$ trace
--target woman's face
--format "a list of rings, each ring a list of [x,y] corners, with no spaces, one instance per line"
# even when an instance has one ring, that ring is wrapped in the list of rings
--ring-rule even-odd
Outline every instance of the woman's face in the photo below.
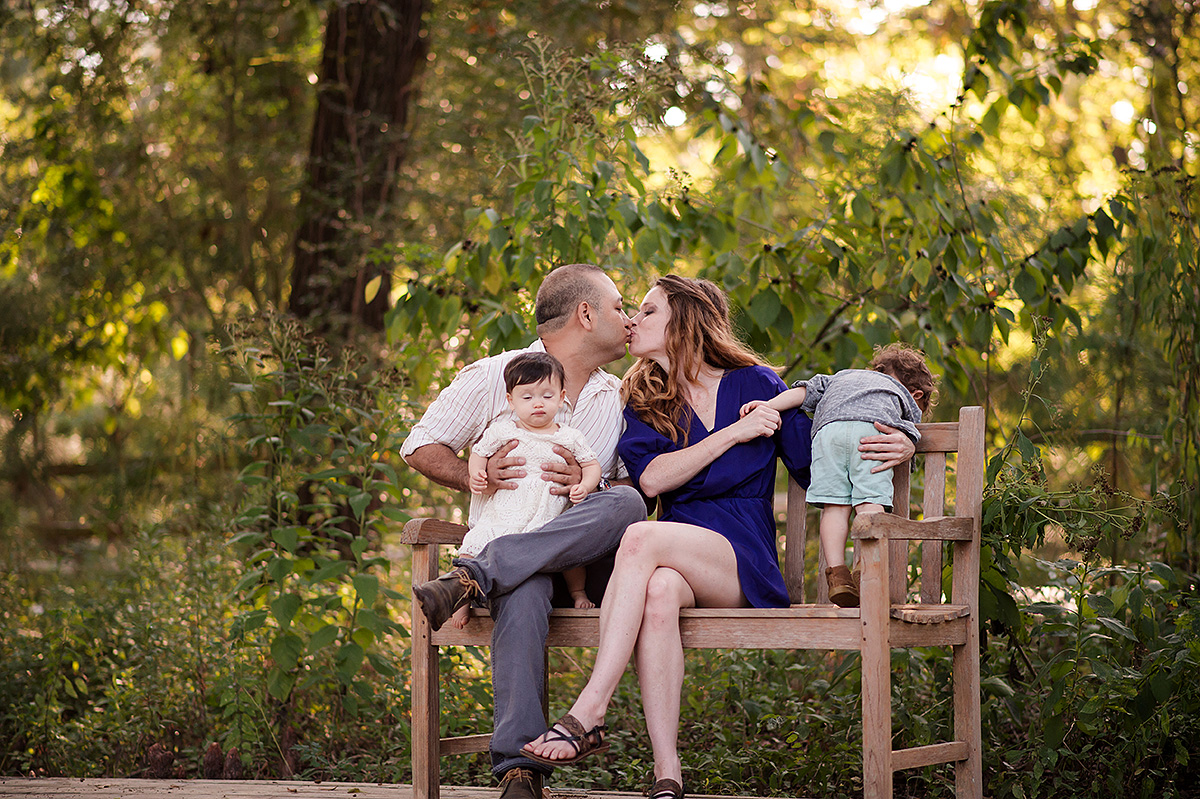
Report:
[[[666,333],[671,314],[666,293],[656,286],[647,293],[637,313],[631,320],[631,335],[629,353],[635,357],[647,357],[666,365]]]

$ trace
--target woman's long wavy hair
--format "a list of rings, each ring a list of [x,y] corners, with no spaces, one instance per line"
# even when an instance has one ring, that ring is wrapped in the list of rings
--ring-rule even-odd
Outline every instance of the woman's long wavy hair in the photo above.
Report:
[[[719,369],[732,369],[755,365],[766,365],[761,357],[737,340],[732,329],[728,303],[723,291],[710,281],[670,275],[658,279],[654,285],[666,294],[671,317],[666,328],[666,352],[670,368],[669,372],[653,360],[640,357],[624,376],[622,383],[622,399],[645,423],[677,444],[688,445],[691,420],[694,414],[684,391],[685,385],[695,381],[703,364]]]

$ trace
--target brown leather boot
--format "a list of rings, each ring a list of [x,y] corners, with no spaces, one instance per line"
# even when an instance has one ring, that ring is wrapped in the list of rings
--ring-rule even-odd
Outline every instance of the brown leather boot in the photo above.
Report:
[[[413,587],[413,591],[432,629],[436,632],[458,608],[474,599],[482,597],[482,590],[469,571],[464,567],[458,567],[434,580]]]
[[[829,590],[829,600],[840,607],[851,608],[859,607],[859,584],[856,578],[845,565],[826,568],[825,574]]]
[[[516,767],[505,772],[500,785],[501,789],[500,799],[543,799],[543,775],[535,770]]]

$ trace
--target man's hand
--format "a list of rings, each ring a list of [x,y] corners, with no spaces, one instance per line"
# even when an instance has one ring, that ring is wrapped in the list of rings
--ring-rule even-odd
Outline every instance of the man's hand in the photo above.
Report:
[[[551,494],[558,495],[569,495],[571,487],[579,483],[582,478],[582,469],[573,454],[565,448],[556,444],[553,448],[554,452],[564,459],[564,463],[549,462],[542,465],[542,479],[556,483],[550,489]]]
[[[487,486],[479,493],[485,496],[490,496],[500,489],[513,490],[517,489],[517,483],[512,481],[525,476],[526,472],[522,467],[526,460],[522,457],[507,457],[508,453],[512,451],[518,444],[517,440],[511,440],[504,445],[487,460]]]
[[[915,445],[909,437],[900,431],[876,421],[874,425],[881,435],[868,436],[861,439],[858,449],[863,459],[884,461],[872,469],[872,473],[876,473],[899,466],[910,460],[915,453]]]

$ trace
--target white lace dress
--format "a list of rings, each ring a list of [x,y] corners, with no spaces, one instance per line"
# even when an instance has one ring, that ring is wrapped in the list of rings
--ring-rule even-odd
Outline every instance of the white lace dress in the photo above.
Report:
[[[474,453],[488,458],[510,440],[517,439],[518,443],[507,457],[524,457],[526,476],[516,480],[518,486],[515,490],[501,489],[485,500],[479,512],[477,521],[464,538],[458,554],[469,557],[476,555],[491,541],[502,536],[527,532],[540,527],[564,511],[570,502],[568,496],[550,494],[550,488],[556,484],[542,479],[542,463],[563,463],[564,459],[554,453],[553,446],[559,444],[571,452],[580,463],[597,459],[579,430],[561,424],[554,433],[542,433],[520,429],[511,419],[499,419],[492,423],[472,449]]]

